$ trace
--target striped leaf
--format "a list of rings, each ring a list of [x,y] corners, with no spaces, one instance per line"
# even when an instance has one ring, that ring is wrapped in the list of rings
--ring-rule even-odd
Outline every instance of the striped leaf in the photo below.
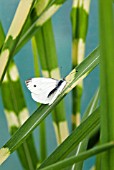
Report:
[[[87,33],[88,21],[89,12],[90,0],[86,1],[87,0],[73,0],[72,8],[71,13],[72,31],[72,68],[76,67],[76,66],[82,62],[84,57],[85,51],[85,42]],[[81,82],[73,89],[72,94],[72,101],[73,99],[72,106],[72,129],[73,129],[80,124],[80,114],[81,98],[83,90],[83,82]]]
[[[15,49],[17,45],[22,31],[28,16],[29,16],[31,10],[36,0],[31,0],[25,1],[27,0],[21,0],[16,11],[16,13],[13,19],[12,23],[6,36],[5,41],[2,48],[0,56],[0,83],[1,85],[1,81],[2,81],[5,74],[6,69],[8,64],[12,57],[12,53],[13,54]]]
[[[4,111],[7,119],[8,127],[10,133],[12,136],[29,117],[29,112],[26,106],[22,90],[19,76],[17,68],[13,61],[10,64],[9,68],[7,71],[2,84],[2,96],[4,107]],[[17,152],[21,162],[24,168],[29,170],[30,169],[35,169],[38,160],[34,144],[33,137],[31,134],[26,141],[18,148]]]
[[[37,33],[35,36],[35,38],[38,50],[40,61],[42,69],[42,73],[44,77],[51,77],[56,79],[60,79],[60,73],[58,65],[56,50],[55,46],[55,42],[54,40],[52,27],[51,20],[48,20]],[[55,131],[56,137],[58,144],[60,144],[68,135],[68,130],[65,113],[65,109],[63,101],[61,101],[61,103],[55,107],[55,108],[52,114],[53,119],[53,123]],[[64,133],[63,131],[64,128]]]

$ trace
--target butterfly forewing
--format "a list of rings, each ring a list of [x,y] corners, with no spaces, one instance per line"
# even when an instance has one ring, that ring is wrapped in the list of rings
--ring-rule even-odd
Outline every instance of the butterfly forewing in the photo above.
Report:
[[[28,88],[32,93],[39,94],[43,92],[47,92],[48,93],[52,90],[54,89],[52,88],[55,88],[58,82],[59,81],[54,79],[48,78],[33,78],[31,79],[26,81],[26,84]]]

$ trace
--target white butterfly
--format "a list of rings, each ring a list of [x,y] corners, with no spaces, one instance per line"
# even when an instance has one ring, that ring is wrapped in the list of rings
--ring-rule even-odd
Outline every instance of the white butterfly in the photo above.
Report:
[[[30,90],[32,98],[37,102],[44,104],[48,104],[50,105],[54,102],[57,97],[62,91],[64,88],[66,84],[66,81],[64,79],[58,80],[50,78],[32,78],[25,81],[25,82],[28,89]]]

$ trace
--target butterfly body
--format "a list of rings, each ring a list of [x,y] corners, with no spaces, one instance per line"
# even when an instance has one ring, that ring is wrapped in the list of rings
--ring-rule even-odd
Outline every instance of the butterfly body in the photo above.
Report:
[[[66,82],[63,78],[63,80],[59,80],[48,78],[33,78],[31,79],[30,79],[25,82],[27,86],[27,88],[31,91],[31,95],[33,99],[37,102],[45,104],[47,104],[51,105],[57,97],[62,91],[64,88],[66,84]]]

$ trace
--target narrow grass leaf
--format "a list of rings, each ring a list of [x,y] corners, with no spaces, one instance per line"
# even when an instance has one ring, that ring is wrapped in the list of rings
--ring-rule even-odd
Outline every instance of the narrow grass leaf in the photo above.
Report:
[[[99,108],[97,109],[83,122],[71,133],[68,137],[54,152],[43,162],[39,168],[39,169],[56,162],[63,159],[69,155],[77,146],[79,143],[80,142],[86,137],[90,135],[91,135],[91,133],[95,128],[99,127],[100,120],[99,113]]]
[[[114,17],[113,12],[114,12],[112,0],[104,0],[106,1],[100,0],[99,3],[99,8],[100,28],[100,36],[101,48],[100,65],[100,69],[101,89],[101,143],[104,143],[114,140],[114,75],[113,77],[114,69],[114,64],[113,66],[114,58],[114,48],[113,44],[114,40]],[[112,149],[104,153],[101,158],[101,168],[104,170],[114,170],[114,150],[112,147]]]
[[[77,156],[73,156],[69,158],[63,160],[51,165],[44,168],[39,168],[42,170],[54,170],[52,169],[56,170],[69,167],[71,165],[74,163],[79,163],[77,162],[83,161],[88,158],[95,155],[106,151],[109,150],[114,147],[114,142],[110,142],[105,144],[104,144],[100,146],[98,146],[94,148],[82,153]]]
[[[98,89],[90,102],[83,116],[82,121],[83,122],[88,116],[92,114],[92,113],[96,108],[98,104],[99,96],[99,89]],[[87,137],[82,141],[81,141],[77,148],[76,154],[77,156],[81,153],[85,151],[86,151],[87,147],[90,137],[89,138]],[[75,169],[81,170],[83,166],[83,162],[84,161],[80,162],[77,164],[73,165],[72,170],[77,170]],[[95,129],[95,132],[94,130],[92,136],[95,134],[98,129]]]
[[[40,130],[39,129],[40,135],[39,134],[40,145],[40,160],[41,162],[45,159],[47,154],[46,139],[46,130],[45,125],[45,121],[46,120],[42,121],[39,128]],[[34,67],[35,77],[39,77],[40,75],[40,67],[38,55],[38,50],[36,41],[36,37],[34,36],[32,39],[32,40],[31,44],[32,42],[32,47],[34,62]]]

